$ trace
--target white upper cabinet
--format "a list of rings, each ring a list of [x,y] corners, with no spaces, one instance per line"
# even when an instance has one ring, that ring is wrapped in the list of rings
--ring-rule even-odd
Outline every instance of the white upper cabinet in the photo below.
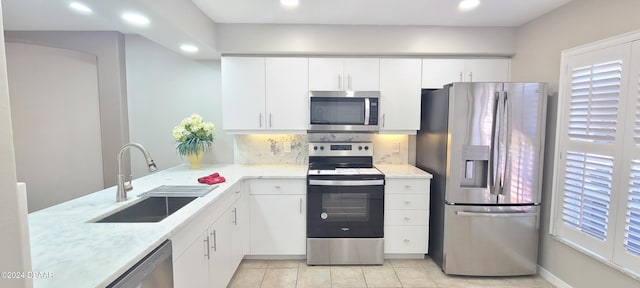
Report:
[[[378,58],[309,58],[309,90],[331,91],[342,90],[378,91],[380,86],[379,74],[380,68]]]
[[[500,82],[509,81],[510,65],[510,59],[466,59],[466,66],[467,81],[472,82]]]
[[[309,90],[308,87],[308,58],[278,57],[271,57],[266,59],[266,128],[273,130],[302,130],[307,131],[309,122],[308,109]]]
[[[380,131],[414,131],[419,130],[420,122],[421,80],[421,59],[383,59],[380,60],[380,90],[381,94],[380,99]]]
[[[222,57],[221,62],[221,70],[223,106],[223,126],[225,130],[258,130],[265,129],[265,57]]]
[[[272,131],[306,131],[308,127],[308,58],[278,57],[222,57],[222,86],[223,108],[223,126],[225,130],[248,131],[255,132],[267,130]]]
[[[422,76],[422,88],[441,88],[445,85],[454,82],[503,82],[509,80],[510,66],[510,59],[423,59]]]

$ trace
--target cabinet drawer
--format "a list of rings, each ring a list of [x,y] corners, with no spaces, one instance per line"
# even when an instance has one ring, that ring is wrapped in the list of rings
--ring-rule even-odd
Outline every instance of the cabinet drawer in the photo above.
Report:
[[[423,254],[428,252],[428,226],[385,226],[384,253],[404,253]]]
[[[429,196],[425,194],[385,194],[385,209],[428,209],[429,205]]]
[[[302,195],[306,194],[306,180],[302,179],[280,179],[266,180],[263,179],[259,180],[250,180],[249,186],[250,188],[249,194],[253,195],[260,194],[297,194]]]
[[[385,185],[385,194],[393,193],[392,194],[398,193],[413,194],[429,194],[430,184],[430,180],[426,179],[387,179]]]
[[[384,225],[413,225],[424,226],[428,225],[428,210],[421,209],[419,210],[385,210],[384,219]]]

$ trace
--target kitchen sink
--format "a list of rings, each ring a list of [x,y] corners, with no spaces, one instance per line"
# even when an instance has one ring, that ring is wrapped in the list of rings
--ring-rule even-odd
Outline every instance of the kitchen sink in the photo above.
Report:
[[[198,197],[148,197],[119,211],[90,222],[99,223],[143,223],[158,222],[179,210],[181,208],[185,206]]]

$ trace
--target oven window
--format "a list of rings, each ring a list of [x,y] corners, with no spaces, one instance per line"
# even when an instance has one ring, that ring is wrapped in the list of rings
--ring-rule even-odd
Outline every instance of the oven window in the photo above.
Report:
[[[346,221],[355,222],[362,222],[369,221],[369,202],[367,193],[324,193],[322,196],[322,209],[325,214],[326,212],[326,217],[325,221],[334,222],[342,222]]]
[[[319,97],[315,98],[311,98],[311,124],[328,125],[335,125],[339,124],[350,125],[362,125],[365,121],[365,103],[364,98],[340,98]]]

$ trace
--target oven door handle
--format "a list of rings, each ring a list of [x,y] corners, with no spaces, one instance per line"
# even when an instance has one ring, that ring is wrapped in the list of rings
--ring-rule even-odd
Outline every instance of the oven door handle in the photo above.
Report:
[[[383,178],[378,180],[309,180],[309,185],[318,186],[381,186],[385,184]]]

